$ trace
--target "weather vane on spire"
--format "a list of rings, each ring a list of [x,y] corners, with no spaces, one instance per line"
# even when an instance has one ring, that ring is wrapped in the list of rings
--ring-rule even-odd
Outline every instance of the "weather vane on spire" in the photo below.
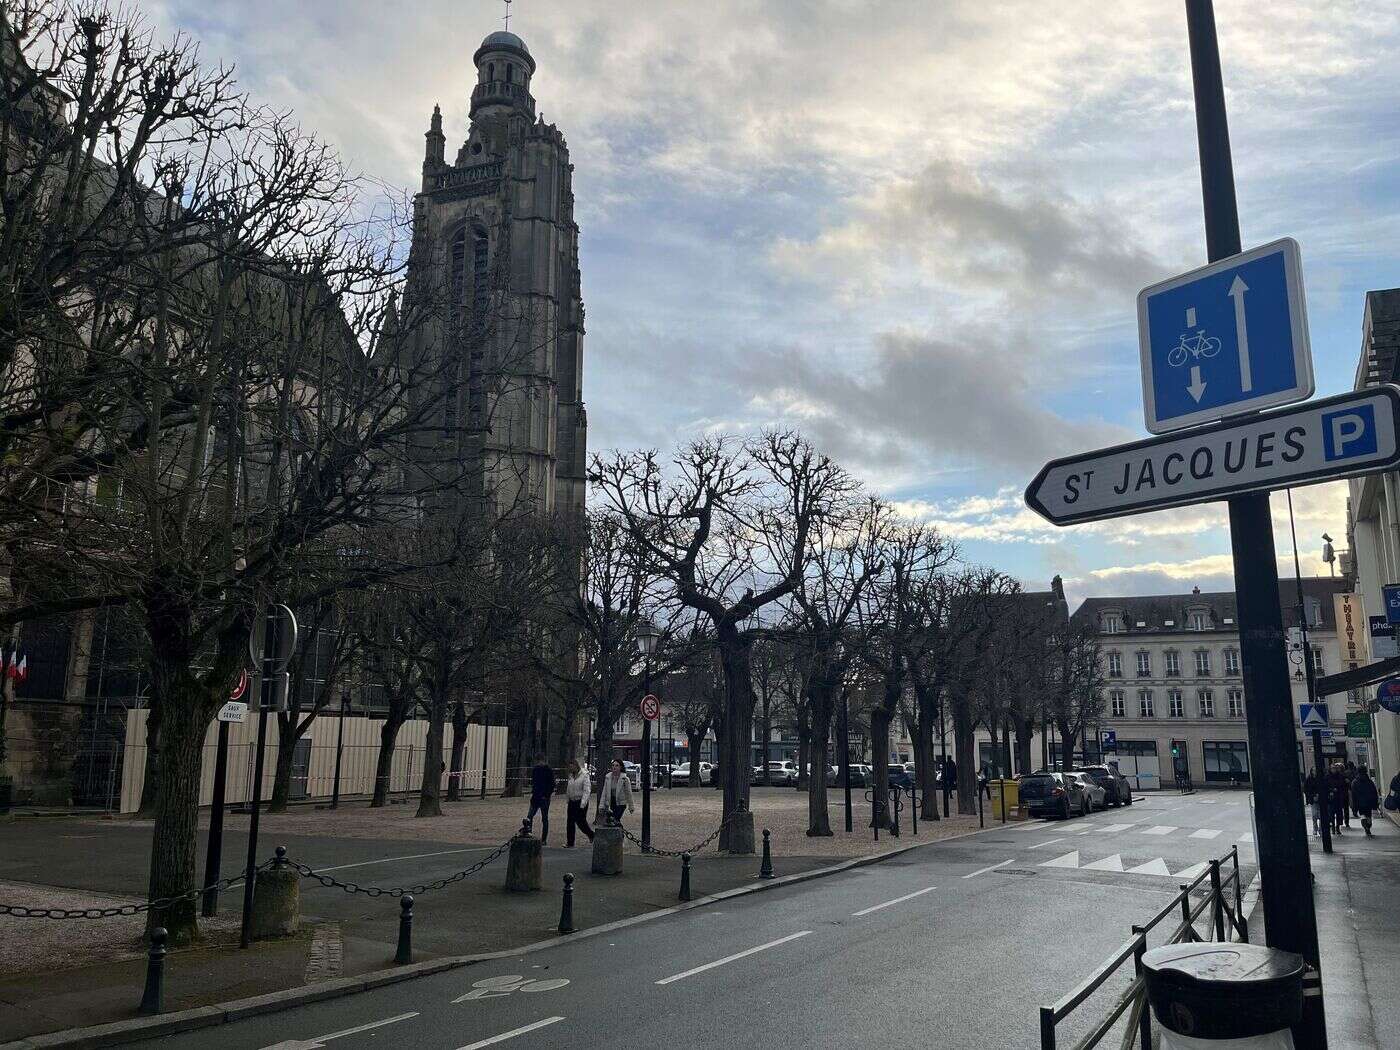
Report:
[[[505,7],[504,24],[505,31],[509,32],[510,8],[511,0],[504,0]]]

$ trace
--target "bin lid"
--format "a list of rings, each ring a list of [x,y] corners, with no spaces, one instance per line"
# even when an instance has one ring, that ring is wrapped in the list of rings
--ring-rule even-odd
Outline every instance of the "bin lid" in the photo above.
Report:
[[[1180,1034],[1204,1038],[1239,1038],[1278,1031],[1293,1026],[1301,1016],[1303,963],[1302,956],[1257,944],[1207,942],[1169,945],[1144,953],[1143,966],[1154,1014],[1164,1026]]]

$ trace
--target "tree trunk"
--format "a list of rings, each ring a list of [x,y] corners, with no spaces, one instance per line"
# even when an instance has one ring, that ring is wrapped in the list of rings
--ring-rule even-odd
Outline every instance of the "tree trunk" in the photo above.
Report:
[[[1031,740],[1033,729],[1031,722],[1025,717],[1017,717],[1013,714],[1016,736],[1016,753],[1018,772],[1024,774],[1032,771]]]
[[[727,740],[725,728],[726,723],[721,712],[713,720],[713,727],[715,738],[714,774],[712,778],[712,789],[719,790],[724,790],[724,771],[726,764],[724,757],[724,752],[727,745]]]
[[[810,776],[809,768],[811,763],[810,746],[810,733],[806,726],[800,724],[797,728],[798,742],[798,774],[795,785],[798,790],[805,790]]]
[[[600,799],[604,781],[608,773],[614,750],[614,727],[617,719],[612,706],[600,710],[594,733],[594,743],[596,774],[592,783],[592,792],[595,797]]]
[[[1069,724],[1065,722],[1058,722],[1057,726],[1061,739],[1061,755],[1060,770],[1068,772],[1073,766],[1073,759],[1074,745],[1077,734],[1073,732]]]
[[[464,764],[467,739],[468,720],[464,701],[459,698],[452,706],[452,722],[453,730],[450,757],[449,775],[446,793],[446,801],[458,801],[463,793],[462,782],[465,775]]]
[[[276,714],[278,745],[275,764],[274,782],[267,812],[284,812],[287,806],[290,790],[290,781],[296,742],[299,736],[297,711]]]
[[[937,708],[933,700],[934,691],[925,685],[917,674],[913,679],[919,713],[918,726],[918,736],[915,747],[916,773],[920,796],[920,816],[927,820],[941,820],[938,796],[939,788],[934,758],[933,730]]]
[[[507,734],[507,748],[505,778],[500,797],[520,797],[528,765],[528,749],[530,744],[531,718],[522,703],[507,705],[506,717]]]
[[[161,713],[157,699],[153,696],[148,711],[146,730],[146,754],[144,763],[142,789],[137,817],[153,819],[157,809],[160,781],[161,741],[160,735]]]
[[[750,643],[739,636],[733,626],[719,631],[718,644],[726,686],[725,703],[723,765],[723,798],[722,819],[727,820],[737,811],[750,808],[750,762],[754,700],[750,664]],[[731,837],[727,826],[720,836],[719,847],[721,851],[730,851]]]
[[[884,829],[890,826],[888,802],[889,794],[889,763],[890,759],[889,732],[892,716],[883,705],[876,705],[871,712],[871,743],[873,778],[872,826]]]
[[[686,731],[689,759],[689,786],[698,788],[702,786],[700,766],[700,753],[704,738],[704,732],[694,732]]]
[[[397,734],[405,720],[402,714],[396,716],[392,712],[381,728],[379,748],[376,765],[376,773],[371,803],[371,808],[384,807],[387,803],[391,781],[393,756],[395,751]]]
[[[953,703],[954,750],[957,778],[958,812],[964,815],[976,815],[974,752],[974,733],[970,706],[965,696]]]
[[[762,734],[760,749],[760,761],[762,772],[762,781],[765,786],[771,786],[771,773],[769,765],[771,758],[771,732],[772,728],[771,713],[771,700],[765,687],[761,704],[761,713],[760,726]]]
[[[420,803],[415,816],[419,818],[442,816],[441,799],[445,726],[447,711],[446,682],[440,681],[435,683],[429,707],[429,721],[425,744],[425,752],[420,794]]]
[[[554,764],[559,767],[565,766],[568,762],[576,757],[576,745],[574,729],[576,718],[576,712],[571,708],[560,715],[558,729],[555,735],[555,744],[552,750]]]
[[[810,740],[808,751],[811,758],[811,772],[808,782],[809,827],[805,833],[811,837],[831,837],[833,833],[830,825],[826,757],[830,740],[831,724],[835,706],[835,691],[840,686],[831,682],[823,682],[808,690],[808,735]]]

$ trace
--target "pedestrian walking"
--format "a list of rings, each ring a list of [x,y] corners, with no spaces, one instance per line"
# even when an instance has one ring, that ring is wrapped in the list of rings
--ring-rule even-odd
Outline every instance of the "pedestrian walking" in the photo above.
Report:
[[[1354,762],[1348,760],[1345,764],[1343,773],[1347,790],[1343,817],[1346,826],[1350,827],[1350,821],[1352,814],[1351,786],[1356,776],[1357,768]]]
[[[539,813],[541,830],[540,838],[542,845],[546,842],[548,834],[550,802],[556,786],[554,770],[548,765],[545,754],[537,753],[531,772],[531,795],[527,820],[532,823],[536,814]]]
[[[1367,837],[1372,837],[1372,813],[1380,805],[1379,790],[1365,768],[1360,768],[1351,786],[1351,802],[1358,815],[1361,825]]]
[[[581,830],[591,843],[595,835],[587,820],[587,810],[591,792],[591,779],[587,770],[582,768],[576,760],[571,760],[566,767],[568,777],[566,787],[567,811],[566,836],[566,845],[571,848],[575,846],[576,830]]]
[[[1305,800],[1309,808],[1312,824],[1312,833],[1314,837],[1321,837],[1321,819],[1319,799],[1320,784],[1316,769],[1309,771],[1303,785]]]
[[[1334,763],[1325,779],[1325,787],[1333,834],[1339,834],[1343,831],[1342,810],[1348,794],[1344,771],[1341,763]]]
[[[601,816],[605,806],[614,823],[620,823],[624,811],[629,812],[633,810],[630,782],[621,759],[613,759],[610,771],[604,779],[600,793],[598,811]]]
[[[991,801],[990,782],[990,771],[987,764],[984,762],[979,772],[978,784],[979,782],[979,789],[985,799]]]
[[[955,761],[952,757],[948,757],[945,761],[943,767],[943,790],[951,792],[956,791],[957,787],[957,773]]]

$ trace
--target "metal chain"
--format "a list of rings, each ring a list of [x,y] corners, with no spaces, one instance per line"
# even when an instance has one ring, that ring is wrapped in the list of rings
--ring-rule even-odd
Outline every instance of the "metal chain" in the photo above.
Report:
[[[0,904],[0,916],[57,920],[78,919],[100,919],[141,914],[150,910],[163,909],[175,904],[198,899],[211,889],[221,891],[229,888],[245,880],[246,872],[224,879],[209,886],[191,890],[179,895],[142,902],[104,908],[34,908],[22,906]],[[261,871],[275,864],[275,859],[264,862],[256,870]]]
[[[340,881],[331,876],[319,873],[306,865],[290,861],[286,863],[302,877],[312,879],[329,888],[339,888],[350,894],[363,894],[370,897],[388,896],[394,898],[400,898],[407,894],[418,896],[428,891],[440,889],[460,881],[482,870],[508,850],[515,836],[512,836],[477,863],[468,868],[434,882],[412,887],[387,887],[365,886]]]
[[[697,854],[717,838],[721,833],[742,811],[738,811],[727,818],[706,838],[690,849],[676,850],[666,850],[650,845],[645,845],[622,825],[617,825],[621,830],[625,838],[634,843],[644,854],[667,857],[679,858],[688,853],[692,856]]]

